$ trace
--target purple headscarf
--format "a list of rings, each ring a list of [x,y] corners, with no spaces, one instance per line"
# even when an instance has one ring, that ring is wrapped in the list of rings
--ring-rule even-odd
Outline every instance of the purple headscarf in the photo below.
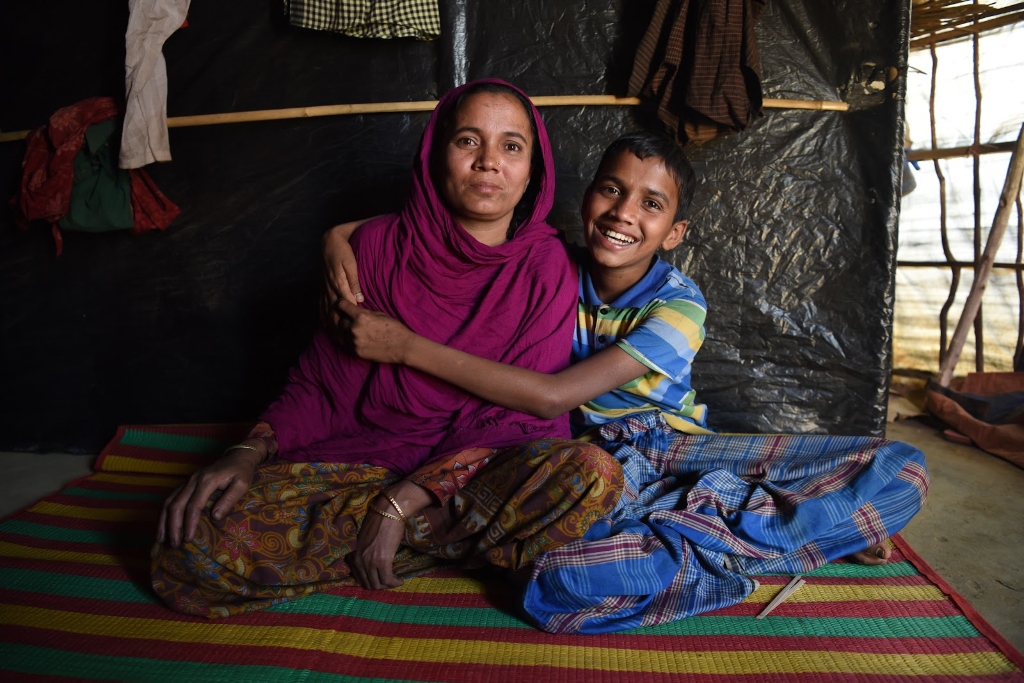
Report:
[[[481,244],[458,224],[443,203],[431,175],[431,151],[436,132],[469,84],[448,92],[439,103],[422,135],[410,197],[401,213],[379,218],[362,225],[352,237],[366,307],[391,315],[422,336],[475,355],[547,373],[564,369],[569,361],[577,294],[577,276],[554,229],[544,222],[553,204],[554,171],[549,139],[537,109],[530,106],[538,137],[540,183],[533,209],[508,242],[494,247]],[[297,461],[326,461],[375,464],[404,475],[433,459],[471,447],[504,447],[539,438],[569,438],[567,417],[546,420],[489,404],[433,377],[402,366],[372,364],[343,354],[321,330],[291,372],[284,392],[260,417],[276,429],[280,458]],[[488,78],[484,82],[507,84]]]

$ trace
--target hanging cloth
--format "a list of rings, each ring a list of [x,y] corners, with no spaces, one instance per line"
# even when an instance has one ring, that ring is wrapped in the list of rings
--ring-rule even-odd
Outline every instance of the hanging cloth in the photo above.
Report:
[[[425,41],[437,39],[440,34],[440,20],[437,0],[285,0],[284,9],[290,24],[297,27],[334,32],[358,38],[414,38]]]
[[[54,112],[47,124],[32,131],[28,136],[19,193],[11,202],[19,229],[27,229],[31,220],[42,220],[51,224],[58,256],[61,252],[63,242],[58,224],[65,229],[94,231],[130,228],[135,233],[165,229],[181,211],[162,194],[145,171],[137,169],[125,172],[115,168],[114,159],[116,152],[112,144],[116,137],[116,122],[119,112],[113,98],[94,97]],[[123,210],[126,196],[130,204],[130,220]],[[92,139],[82,150],[87,137]]]
[[[640,44],[629,84],[629,96],[639,96],[681,146],[698,145],[717,136],[731,134],[744,129],[762,115],[762,94],[754,25],[764,8],[766,0],[658,0],[652,21]]]
[[[124,122],[121,140],[119,166],[126,169],[139,168],[153,162],[171,160],[166,107],[168,86],[166,64],[161,50],[165,42],[185,21],[190,0],[129,0],[129,21],[126,33],[125,94],[126,101]]]

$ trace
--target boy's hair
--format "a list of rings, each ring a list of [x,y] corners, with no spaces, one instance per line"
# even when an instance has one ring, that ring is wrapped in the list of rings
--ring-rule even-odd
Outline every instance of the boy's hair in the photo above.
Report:
[[[629,152],[641,160],[652,158],[660,159],[675,181],[678,189],[678,204],[674,220],[677,222],[685,218],[692,202],[696,180],[695,174],[683,151],[673,140],[664,135],[647,131],[638,131],[622,135],[605,150],[600,163],[598,173],[604,166],[623,152]]]

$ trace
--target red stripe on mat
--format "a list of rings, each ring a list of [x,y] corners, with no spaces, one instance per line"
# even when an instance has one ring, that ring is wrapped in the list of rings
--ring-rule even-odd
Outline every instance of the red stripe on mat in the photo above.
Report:
[[[123,558],[127,555],[132,559],[144,559],[143,554],[148,552],[149,544],[134,543],[130,542],[117,544],[105,543],[89,543],[53,540],[10,533],[1,533],[0,539],[20,546],[58,552],[86,553],[106,556],[112,558]],[[142,548],[142,554],[138,551]]]
[[[894,586],[911,587],[929,586],[933,583],[922,575],[918,574],[903,576],[894,576],[874,578],[870,577],[833,577],[817,576],[812,574],[803,576],[809,585],[824,586],[834,585],[847,586],[883,586],[890,587]],[[766,583],[761,577],[757,577],[762,586],[771,585],[782,587],[786,585],[792,577],[787,576],[785,581],[781,583]]]
[[[979,631],[996,645],[1003,654],[1020,669],[1024,670],[1024,655],[1019,651],[982,617],[980,613],[962,596],[955,590],[919,555],[911,547],[898,533],[891,539],[907,559],[923,574],[929,579],[960,608],[964,615]]]
[[[123,483],[97,480],[91,477],[77,483],[76,488],[94,491],[105,492],[145,493],[166,497],[168,493],[186,480],[185,476],[167,475],[142,475],[129,475],[143,479],[147,476],[164,479],[177,479],[176,484],[156,484],[146,485],[139,483]]]
[[[163,501],[153,500],[132,500],[104,498],[85,496],[74,493],[66,493],[62,491],[49,495],[44,501],[55,504],[73,506],[82,508],[124,510],[143,515],[150,515],[157,514],[162,506]]]
[[[785,602],[770,613],[774,616],[811,618],[819,618],[823,615],[862,618],[923,617],[937,617],[958,616],[962,613],[946,600],[883,600],[879,601],[863,600],[862,601],[789,603]],[[744,603],[706,613],[705,616],[756,616],[767,603],[757,602]]]

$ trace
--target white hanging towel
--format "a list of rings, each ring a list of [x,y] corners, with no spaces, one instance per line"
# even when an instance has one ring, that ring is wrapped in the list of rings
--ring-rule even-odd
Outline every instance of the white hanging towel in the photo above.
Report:
[[[119,167],[127,169],[141,167],[153,162],[171,160],[167,123],[166,103],[168,90],[166,65],[162,50],[163,43],[185,22],[190,0],[129,0],[130,13],[126,37],[126,106],[119,160]]]

